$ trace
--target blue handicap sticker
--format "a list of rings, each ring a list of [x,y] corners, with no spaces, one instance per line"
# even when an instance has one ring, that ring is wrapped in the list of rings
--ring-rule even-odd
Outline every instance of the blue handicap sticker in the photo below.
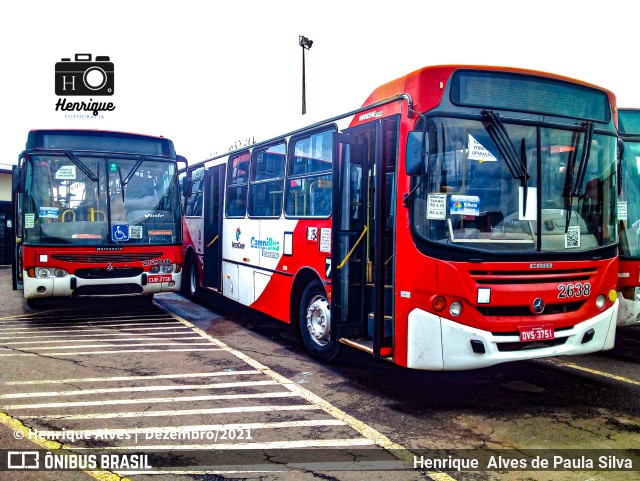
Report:
[[[129,225],[127,224],[112,224],[111,229],[111,237],[113,241],[128,241],[130,236]]]

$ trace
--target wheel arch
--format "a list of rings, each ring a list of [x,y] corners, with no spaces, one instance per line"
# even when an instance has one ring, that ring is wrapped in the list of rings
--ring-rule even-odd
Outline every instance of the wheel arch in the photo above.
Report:
[[[327,291],[325,282],[323,282],[319,274],[314,270],[310,268],[302,268],[296,275],[292,286],[290,298],[289,320],[290,324],[294,323],[298,326],[297,318],[303,293],[306,287],[311,283],[316,281]]]

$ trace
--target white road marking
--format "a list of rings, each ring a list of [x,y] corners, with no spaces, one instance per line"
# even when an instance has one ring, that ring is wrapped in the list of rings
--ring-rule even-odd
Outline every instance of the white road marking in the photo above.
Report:
[[[7,385],[26,385],[49,384],[81,383],[86,382],[102,382],[125,381],[165,379],[180,379],[187,378],[210,377],[226,376],[250,374],[259,374],[260,372],[256,370],[239,370],[237,371],[225,371],[194,373],[183,373],[159,375],[135,376],[94,377],[90,378],[73,378],[52,380],[52,379],[43,380],[21,381],[8,381],[1,384]]]
[[[140,450],[140,451],[157,449],[186,450],[203,450],[207,449],[216,450],[234,450],[249,449],[253,450],[262,449],[284,449],[307,448],[328,447],[332,448],[339,447],[370,446],[375,444],[372,440],[362,437],[358,438],[332,439],[297,440],[293,441],[281,441],[246,443],[236,443],[226,444],[220,443],[206,444],[156,445],[108,446],[99,448],[102,450]],[[78,450],[95,449],[95,448],[73,448]]]
[[[201,336],[192,337],[151,337],[142,334],[138,337],[130,338],[121,338],[115,339],[111,338],[107,339],[100,339],[100,338],[108,335],[99,335],[91,336],[91,339],[61,339],[41,341],[22,341],[4,342],[2,346],[15,346],[39,344],[69,343],[86,342],[91,342],[93,343],[109,341],[114,342],[128,342],[150,340],[201,340]],[[184,333],[184,336],[191,335],[188,333]]]
[[[147,323],[143,322],[129,323],[111,323],[114,321],[108,321],[112,324],[98,324],[94,323],[78,325],[76,329],[64,331],[55,331],[55,329],[66,329],[73,326],[73,324],[66,326],[57,326],[45,325],[29,327],[2,329],[2,333],[19,333],[27,331],[31,331],[35,333],[42,332],[42,330],[53,332],[76,332],[79,330],[83,330],[84,327],[93,327],[97,328],[134,326],[138,327],[143,326],[150,326],[150,327],[166,325],[173,325],[177,327],[180,327],[175,321],[171,322],[167,322]],[[92,329],[96,331],[100,329]]]
[[[187,415],[191,416],[195,415],[261,412],[294,411],[321,410],[321,407],[310,404],[300,404],[302,405],[279,406],[256,406],[236,407],[183,410],[150,411],[106,413],[72,414],[36,415],[20,416],[21,419],[55,420],[60,419],[68,420],[99,419],[134,418],[143,417],[169,417]]]
[[[42,351],[60,349],[79,349],[94,348],[117,347],[143,347],[156,346],[154,347],[163,346],[183,346],[187,345],[192,346],[197,346],[212,345],[208,342],[192,342],[184,343],[180,342],[160,343],[152,343],[128,344],[88,344],[78,345],[56,346],[35,346],[27,348],[32,351]],[[0,345],[0,353],[2,348]],[[7,348],[4,350],[12,350]]]
[[[223,430],[231,430],[236,429],[240,430],[271,429],[306,427],[337,426],[346,426],[345,422],[332,418],[327,419],[309,420],[301,420],[255,423],[204,424],[199,425],[164,426],[148,427],[150,426],[119,429],[107,429],[108,434],[115,436],[128,434],[161,433],[210,431]],[[81,430],[73,429],[74,434],[86,437],[92,437],[106,433],[104,429],[93,429]]]
[[[42,335],[40,330],[35,330],[34,333],[40,335],[24,335],[0,337],[0,340],[15,339],[33,339],[57,337],[58,334],[65,333],[74,333],[74,337],[84,337],[93,336],[96,334],[76,334],[79,332],[87,333],[96,331],[105,333],[101,335],[134,335],[136,334],[127,331],[155,331],[186,330],[190,333],[190,329],[186,326],[180,325],[175,325],[171,327],[148,327],[126,328],[119,329],[115,334],[111,328],[107,330],[102,328],[91,329],[87,329],[80,327],[77,329],[60,331],[56,331],[55,334],[46,334]],[[17,333],[20,334],[32,334],[30,333]],[[6,334],[6,331],[0,331],[1,332]]]
[[[276,398],[297,397],[296,393],[286,392],[261,393],[253,394],[234,394],[212,395],[159,398],[123,399],[114,399],[94,401],[65,402],[53,403],[29,404],[3,405],[0,408],[7,410],[13,409],[18,410],[41,408],[46,409],[61,407],[79,407],[113,405],[146,404],[180,402],[190,402],[216,400],[258,399],[267,398]]]
[[[155,386],[138,386],[119,388],[103,388],[67,391],[45,392],[13,393],[0,395],[0,399],[7,399],[45,397],[72,396],[100,394],[105,394],[137,392],[150,392],[180,390],[193,390],[214,389],[246,387],[272,385],[279,384],[273,380],[268,380],[264,381],[247,381],[209,384],[181,385],[180,384],[169,386],[165,385]]]
[[[130,350],[124,349],[119,350],[99,351],[75,352],[58,352],[42,354],[32,353],[16,353],[0,354],[0,357],[19,356],[68,356],[91,355],[119,354],[126,353],[145,353],[168,352],[195,352],[199,351],[216,352],[220,352],[220,348],[187,348],[183,349],[177,348],[179,349],[134,349]]]

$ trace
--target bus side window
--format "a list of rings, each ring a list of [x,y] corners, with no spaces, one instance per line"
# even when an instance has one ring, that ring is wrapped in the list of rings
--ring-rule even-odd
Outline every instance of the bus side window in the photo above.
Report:
[[[227,183],[225,212],[228,217],[244,217],[246,213],[247,203],[248,171],[250,156],[249,151],[229,158],[227,171],[228,175]]]
[[[320,179],[313,182],[310,187],[310,198],[311,210],[310,215],[317,216],[327,216],[331,213],[332,187],[331,180],[325,179]]]
[[[190,196],[184,198],[184,208],[185,216],[202,216],[203,185],[204,181],[204,168],[201,167],[191,172],[191,183]]]
[[[283,141],[267,147],[254,150],[252,154],[251,173],[250,177],[248,215],[254,217],[279,217],[282,212],[282,201],[284,182],[284,169],[286,146]]]
[[[332,204],[332,175],[333,129],[330,129],[305,135],[291,140],[289,151],[287,178],[285,193],[285,215],[292,217],[326,217],[331,214]]]

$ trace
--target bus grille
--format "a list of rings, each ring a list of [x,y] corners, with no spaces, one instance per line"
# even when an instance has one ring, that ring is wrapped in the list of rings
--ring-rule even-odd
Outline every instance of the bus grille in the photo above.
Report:
[[[104,268],[88,268],[84,269],[78,269],[73,273],[78,277],[84,279],[111,279],[118,278],[137,277],[143,272],[143,268],[116,268],[111,271],[108,271]]]
[[[519,284],[536,284],[556,282],[561,283],[587,281],[597,272],[597,268],[584,268],[580,269],[553,270],[519,271],[481,270],[473,270],[469,272],[471,277],[477,284],[482,285]]]
[[[470,277],[478,287],[493,287],[513,285],[528,287],[529,290],[534,291],[541,289],[543,284],[572,284],[590,282],[598,273],[597,268],[590,268],[564,269],[556,270],[548,269],[520,270],[514,271],[497,269],[475,270],[469,270]],[[569,302],[548,303],[541,314],[531,312],[529,304],[525,305],[520,304],[503,306],[480,305],[475,307],[481,315],[491,317],[508,317],[515,316],[522,317],[558,315],[577,312],[584,306],[586,298]]]
[[[482,315],[487,316],[534,316],[571,313],[577,311],[583,306],[586,301],[579,301],[575,302],[554,304],[546,304],[543,314],[536,314],[532,313],[528,306],[498,306],[494,307],[482,306],[476,306],[476,308]]]
[[[146,260],[160,257],[164,254],[161,252],[139,252],[137,253],[101,253],[79,254],[52,254],[51,257],[56,260],[75,263],[111,263],[134,262]]]

